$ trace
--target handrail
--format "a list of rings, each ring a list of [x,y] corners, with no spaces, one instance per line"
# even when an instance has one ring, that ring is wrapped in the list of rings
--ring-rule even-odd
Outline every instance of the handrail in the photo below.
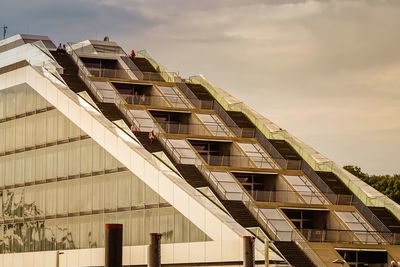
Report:
[[[143,99],[142,100],[142,95],[130,95],[118,93],[126,100],[127,104],[138,105],[146,105],[155,106],[166,107],[177,106],[180,108],[186,108],[190,109],[191,107],[192,106],[185,104],[187,103],[179,101],[183,98],[182,97],[169,95],[168,96],[162,95],[145,95]],[[209,102],[207,101],[198,101],[206,105],[203,106],[209,106]],[[187,99],[193,104],[193,103],[192,99],[188,98],[184,98]],[[184,106],[181,105],[183,104]]]
[[[276,164],[272,158],[268,157],[258,156],[254,156],[250,157],[246,155],[209,155],[211,154],[204,155],[200,154],[201,158],[209,165],[214,166],[228,166],[235,167],[252,168],[256,168],[275,169]]]
[[[255,201],[264,202],[273,202],[296,203],[317,204],[349,205],[353,205],[353,195],[337,194],[333,194],[328,198],[330,201],[324,199],[325,194],[319,192],[305,191],[278,190],[277,190],[250,190],[249,192]],[[323,203],[316,203],[312,200],[319,199]],[[303,201],[297,201],[300,197]],[[330,200],[335,198],[335,201]]]
[[[226,132],[222,126],[216,125],[217,129],[212,131],[208,130],[207,125],[200,123],[184,123],[169,121],[165,121],[167,122],[158,122],[165,132],[171,134],[191,134],[195,135],[216,136],[221,136],[217,133],[226,133]],[[239,128],[240,131],[243,128]]]
[[[86,67],[93,77],[104,78],[130,79],[131,79],[128,73],[131,71],[136,75],[136,72],[131,69],[119,68],[120,69],[102,68],[90,66],[86,66]],[[171,72],[145,72],[141,71],[141,76],[137,77],[143,80],[153,81],[168,82],[172,82],[172,83],[181,81],[181,79],[176,78],[175,73]]]
[[[306,239],[310,242],[330,242],[358,244],[381,244],[400,245],[400,233],[385,232],[377,231],[359,231],[335,229],[307,229],[298,229]],[[360,240],[357,236],[365,236],[366,240]],[[381,237],[385,237],[384,239]]]

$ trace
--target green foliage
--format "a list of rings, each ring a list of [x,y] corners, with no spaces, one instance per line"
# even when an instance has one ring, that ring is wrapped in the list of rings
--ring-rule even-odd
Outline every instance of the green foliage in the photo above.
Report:
[[[396,202],[400,204],[400,174],[388,175],[370,175],[362,171],[360,167],[351,165],[348,165],[343,168],[348,171],[376,189],[390,198]]]

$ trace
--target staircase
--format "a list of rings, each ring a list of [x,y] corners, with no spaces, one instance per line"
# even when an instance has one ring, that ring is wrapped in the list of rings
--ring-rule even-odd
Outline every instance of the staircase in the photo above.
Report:
[[[289,262],[293,267],[313,267],[315,266],[312,262],[303,251],[299,248],[295,242],[291,241],[275,241],[274,244],[283,255]]]
[[[114,103],[105,103],[98,101],[92,92],[81,79],[78,74],[79,70],[78,67],[70,55],[66,53],[59,53],[52,51],[51,53],[58,63],[64,68],[64,73],[60,75],[64,80],[70,89],[76,93],[83,92],[83,91],[87,92],[92,99],[98,107],[104,116],[111,121],[123,119],[129,127],[129,122]]]
[[[396,233],[400,233],[400,223],[398,219],[387,209],[384,207],[369,207],[369,208],[380,220],[391,232]]]
[[[221,202],[226,209],[239,224],[246,228],[251,227],[259,227],[259,223],[257,221],[247,208],[242,201],[226,200],[221,200]]]

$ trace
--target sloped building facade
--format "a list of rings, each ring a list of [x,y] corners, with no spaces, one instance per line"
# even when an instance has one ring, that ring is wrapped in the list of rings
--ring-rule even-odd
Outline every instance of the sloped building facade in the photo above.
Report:
[[[147,247],[150,233],[162,233],[162,263],[177,266],[243,266],[243,236],[254,236],[257,266],[338,266],[336,262],[345,261],[344,266],[385,266],[393,260],[400,261],[399,236],[399,206],[242,103],[200,76],[183,78],[160,65],[144,50],[131,59],[115,42],[90,40],[68,45],[66,52],[56,50],[52,41],[46,36],[17,35],[0,42],[0,266],[54,266],[58,256],[61,266],[104,266],[104,223],[122,223],[124,227],[124,265],[141,266],[147,264]]]

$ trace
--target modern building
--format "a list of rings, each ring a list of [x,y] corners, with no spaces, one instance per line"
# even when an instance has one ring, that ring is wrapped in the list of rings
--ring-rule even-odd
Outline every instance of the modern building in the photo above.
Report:
[[[41,267],[54,266],[58,257],[59,266],[104,266],[104,223],[123,223],[123,261],[125,266],[146,266],[150,233],[162,233],[162,262],[168,266],[243,266],[243,237],[255,236],[255,256],[257,266],[386,266],[393,260],[400,262],[399,231],[400,206],[253,110],[245,104],[200,76],[184,78],[162,66],[145,51],[139,51],[132,60],[116,42],[89,40],[67,45],[66,53],[57,51],[53,42],[47,36],[17,35],[0,42],[0,267]]]

